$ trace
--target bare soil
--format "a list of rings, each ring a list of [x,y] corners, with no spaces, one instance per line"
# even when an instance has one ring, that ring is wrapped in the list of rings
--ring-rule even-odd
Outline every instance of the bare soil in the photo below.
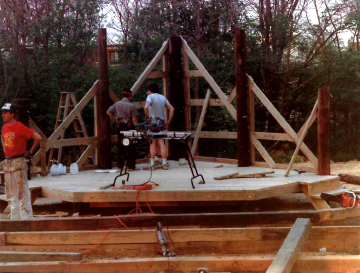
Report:
[[[354,161],[342,162],[337,162],[331,163],[331,174],[337,175],[340,174],[346,174],[351,175],[360,176],[360,161],[356,160],[352,160]],[[307,163],[299,163],[296,165],[302,166],[306,166],[310,167],[313,165],[309,162],[305,162]]]

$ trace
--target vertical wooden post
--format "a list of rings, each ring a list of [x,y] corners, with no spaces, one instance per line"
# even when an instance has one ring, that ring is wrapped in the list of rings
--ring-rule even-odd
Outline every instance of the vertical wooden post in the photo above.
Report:
[[[168,98],[169,88],[169,72],[168,55],[168,49],[163,55],[162,59],[163,67],[163,73],[164,71],[166,75],[167,76],[163,78],[163,95],[167,98]],[[167,155],[168,157],[169,145],[169,141],[167,140],[165,140],[165,144],[167,148]],[[165,112],[165,117],[167,121],[167,112]]]
[[[44,177],[47,175],[47,169],[46,171],[47,166],[46,161],[46,140],[47,139],[43,138],[40,144],[40,152],[41,170],[41,176]]]
[[[248,101],[249,105],[248,103],[249,125],[249,135],[254,134],[255,132],[255,99],[253,91],[249,87],[248,92],[249,99]],[[253,145],[250,140],[250,164],[254,163],[256,158],[254,157],[256,156],[255,149],[254,145]]]
[[[29,108],[28,99],[14,99],[10,102],[16,107],[17,110],[14,119],[20,122],[26,126],[29,127],[29,117],[28,112]],[[30,166],[30,162],[28,165],[28,170],[27,174],[28,180],[31,180],[31,175]],[[28,142],[27,149],[28,150],[30,146],[29,147],[30,144]]]
[[[184,75],[182,67],[181,54],[182,56],[182,39],[178,36],[170,36],[169,59],[169,87],[170,91],[168,94],[168,99],[175,109],[175,113],[171,126],[170,130],[177,131],[186,131],[185,119],[186,121],[185,110],[185,97],[183,83]],[[169,157],[172,159],[177,160],[180,158],[184,157],[184,149],[177,144],[173,142],[169,142]]]
[[[324,87],[318,90],[319,101],[318,110],[318,175],[330,175],[330,87]]]
[[[98,124],[97,120],[98,114],[97,107],[98,103],[97,96],[94,96],[94,136],[97,137],[98,137],[98,131],[97,124]],[[97,165],[98,167],[99,157],[99,147],[97,146],[94,151],[95,151],[95,160],[94,165]]]
[[[190,92],[190,81],[189,77],[184,74],[186,73],[184,72],[189,71],[189,63],[188,56],[184,50],[183,55],[184,77],[184,84],[185,104],[185,123],[186,131],[191,131],[191,119]]]
[[[237,95],[236,99],[237,105],[237,145],[238,149],[237,153],[238,161],[238,166],[243,167],[250,166],[250,140],[249,136],[248,113],[248,105],[247,107],[248,99],[248,82],[246,72],[246,53],[245,30],[239,29],[235,29],[235,57],[236,79],[236,85]]]
[[[112,169],[111,152],[111,139],[110,124],[110,120],[106,113],[109,106],[109,92],[108,73],[107,50],[107,40],[106,29],[102,28],[103,29],[98,29],[98,65],[99,87],[96,97],[97,107],[97,130],[99,153],[98,157],[99,161],[99,169]]]
[[[29,127],[28,103],[28,99],[14,99],[10,102],[16,107],[17,111],[15,115],[15,119],[20,122],[24,124],[25,126]]]

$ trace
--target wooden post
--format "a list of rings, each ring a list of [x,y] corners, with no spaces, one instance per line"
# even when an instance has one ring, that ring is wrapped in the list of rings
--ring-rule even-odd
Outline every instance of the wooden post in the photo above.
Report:
[[[40,153],[41,171],[41,176],[43,177],[47,176],[47,172],[46,155],[46,139],[43,138],[40,144]]]
[[[108,74],[107,51],[107,40],[106,29],[102,28],[103,29],[98,29],[98,65],[99,87],[98,91],[96,95],[97,99],[97,130],[99,153],[98,157],[99,161],[99,169],[112,169],[111,154],[111,139],[110,124],[110,120],[106,112],[109,106],[109,91]]]
[[[318,175],[330,175],[330,87],[324,87],[318,90],[319,99],[318,114]]]
[[[235,29],[235,57],[236,79],[236,86],[237,94],[236,98],[237,106],[237,145],[238,149],[237,153],[238,161],[238,167],[246,167],[251,165],[250,148],[249,128],[248,119],[248,82],[246,72],[246,53],[245,30],[239,29]]]
[[[169,75],[168,77],[169,71],[168,53],[168,49],[167,51],[165,51],[162,58],[163,68],[163,72],[167,73],[166,74],[166,77],[163,78],[163,95],[167,98],[168,98],[169,88]],[[169,146],[169,140],[165,140],[165,145],[167,149],[167,156],[168,158]],[[167,121],[167,112],[165,112],[165,117]]]
[[[184,74],[184,84],[185,104],[185,121],[186,131],[191,131],[191,117],[190,98],[190,78]],[[183,61],[184,73],[186,72],[184,71],[189,71],[189,62],[188,57],[185,51],[183,53]]]
[[[182,63],[181,59],[182,51],[182,39],[178,36],[173,36],[170,38],[169,57],[169,88],[168,99],[170,103],[175,108],[175,112],[173,120],[170,127],[170,130],[175,131],[186,131],[186,126],[185,122],[186,118],[185,113],[185,100],[184,87],[183,83],[184,75]],[[185,157],[183,147],[179,146],[177,142],[169,142],[169,158],[175,160]]]
[[[28,127],[29,127],[29,123],[28,106],[28,99],[14,99],[10,102],[16,107],[17,111],[15,115],[15,119],[23,124]]]
[[[249,124],[249,134],[255,134],[255,97],[253,92],[250,87],[249,89],[248,87],[248,96],[249,96],[248,101],[249,105],[248,103]],[[251,164],[255,163],[256,158],[256,154],[255,147],[250,140],[250,162]],[[251,136],[250,139],[251,141]]]
[[[10,102],[16,107],[17,110],[14,119],[20,122],[26,126],[29,127],[29,117],[28,112],[29,108],[28,99],[14,99]],[[28,180],[31,180],[31,176],[30,163],[28,163],[28,170],[27,174]],[[29,150],[30,146],[29,142],[27,145],[27,150]]]

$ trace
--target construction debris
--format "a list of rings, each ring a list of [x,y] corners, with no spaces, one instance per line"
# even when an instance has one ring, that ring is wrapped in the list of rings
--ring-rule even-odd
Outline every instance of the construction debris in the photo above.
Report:
[[[233,179],[238,178],[258,178],[265,177],[267,173],[268,174],[273,174],[274,172],[275,171],[272,171],[268,172],[263,172],[257,173],[243,174],[239,175],[239,172],[223,176],[218,177],[214,177],[215,180]]]

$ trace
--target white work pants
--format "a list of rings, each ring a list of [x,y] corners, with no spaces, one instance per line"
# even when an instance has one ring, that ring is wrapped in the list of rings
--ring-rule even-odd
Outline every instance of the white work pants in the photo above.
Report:
[[[3,164],[5,175],[5,188],[6,198],[10,201],[11,215],[11,219],[31,219],[33,216],[30,193],[28,185],[26,170],[27,170],[27,165],[25,161],[25,158],[21,157],[22,158],[10,159],[6,159]]]

